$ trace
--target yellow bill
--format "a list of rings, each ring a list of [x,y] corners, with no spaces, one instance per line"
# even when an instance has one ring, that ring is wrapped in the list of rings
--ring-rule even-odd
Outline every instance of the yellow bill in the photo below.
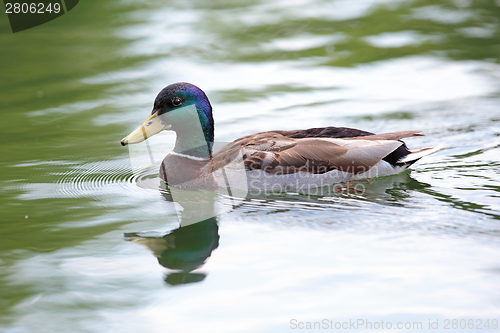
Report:
[[[121,140],[122,147],[128,144],[133,144],[142,142],[165,129],[167,129],[166,126],[161,123],[159,118],[156,112],[149,117],[142,125],[127,136]]]

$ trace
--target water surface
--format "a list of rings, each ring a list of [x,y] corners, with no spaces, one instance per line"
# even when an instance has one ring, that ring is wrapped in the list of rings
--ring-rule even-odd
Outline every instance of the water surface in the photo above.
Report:
[[[298,322],[365,320],[390,323],[422,322],[424,332],[431,321],[439,321],[438,331],[445,331],[446,320],[474,320],[486,331],[495,331],[491,321],[500,319],[500,226],[500,58],[499,1],[380,1],[151,1],[108,1],[82,1],[70,13],[42,26],[12,35],[6,18],[0,22],[1,110],[0,135],[3,142],[0,178],[2,213],[0,228],[0,328],[9,333],[22,332],[283,332],[292,330],[291,320]],[[378,133],[419,128],[427,136],[405,140],[410,147],[442,145],[442,151],[427,157],[401,175],[357,182],[367,191],[340,190],[307,195],[294,193],[251,196],[233,209],[193,227],[181,227],[168,191],[144,189],[131,169],[128,150],[118,142],[147,117],[157,92],[168,84],[185,80],[201,87],[213,102],[217,141],[227,141],[258,131],[329,126],[353,127]],[[170,150],[174,135],[165,133],[165,155]],[[227,197],[217,197],[218,205],[228,205]]]

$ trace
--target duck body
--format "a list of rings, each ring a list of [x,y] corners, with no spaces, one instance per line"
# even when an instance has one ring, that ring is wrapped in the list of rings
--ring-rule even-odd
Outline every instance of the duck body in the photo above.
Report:
[[[291,131],[272,131],[256,133],[239,138],[214,153],[214,125],[211,106],[204,92],[194,85],[187,83],[177,83],[166,87],[157,95],[151,115],[141,127],[122,140],[122,145],[140,142],[163,130],[173,130],[177,133],[176,143],[173,151],[165,157],[160,167],[160,178],[170,186],[185,188],[217,188],[231,185],[250,191],[284,191],[294,189],[307,189],[332,185],[352,180],[392,175],[402,172],[422,157],[437,151],[438,147],[429,147],[409,149],[401,139],[409,137],[422,136],[419,131],[402,131],[380,134],[376,134],[356,129],[341,127],[325,127]]]

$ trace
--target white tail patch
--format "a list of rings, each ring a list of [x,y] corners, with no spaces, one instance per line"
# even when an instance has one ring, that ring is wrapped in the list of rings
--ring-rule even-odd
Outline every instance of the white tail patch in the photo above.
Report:
[[[415,161],[427,155],[429,155],[436,152],[441,149],[443,148],[438,146],[434,146],[432,147],[426,147],[410,149],[411,153],[399,160],[397,163],[406,163]]]

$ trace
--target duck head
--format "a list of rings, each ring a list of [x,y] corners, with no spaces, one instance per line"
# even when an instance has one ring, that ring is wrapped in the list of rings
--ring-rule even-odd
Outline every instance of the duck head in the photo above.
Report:
[[[169,85],[161,90],[155,99],[153,109],[148,119],[137,129],[120,141],[122,145],[139,143],[164,130],[172,130],[176,132],[177,138],[174,151],[181,153],[202,147],[202,151],[197,153],[204,155],[203,150],[208,150],[208,154],[211,155],[211,146],[214,140],[214,124],[211,105],[205,93],[198,87],[189,83],[182,82]]]

